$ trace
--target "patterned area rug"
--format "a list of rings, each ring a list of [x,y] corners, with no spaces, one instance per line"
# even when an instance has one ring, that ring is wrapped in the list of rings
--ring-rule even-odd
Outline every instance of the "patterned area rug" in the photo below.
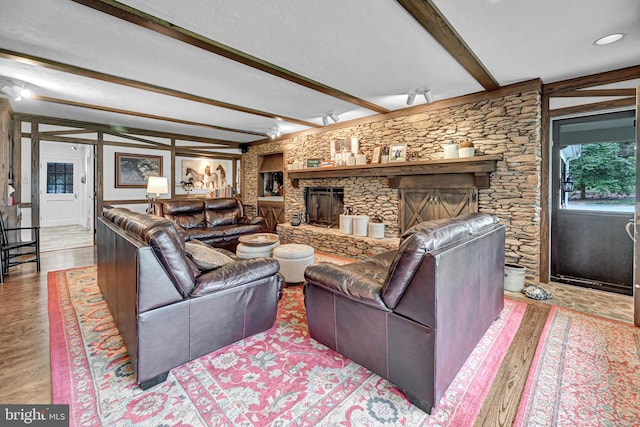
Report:
[[[197,426],[372,426],[470,425],[476,417],[502,360],[520,324],[525,308],[523,303],[506,300],[503,314],[488,331],[462,369],[430,417],[410,403],[399,390],[385,380],[309,338],[301,286],[287,288],[279,305],[276,324],[269,330],[209,354],[172,370],[166,382],[144,391],[136,386],[126,349],[96,284],[96,266],[49,273],[49,298],[53,403],[70,403],[71,426],[95,426],[164,425]]]
[[[541,336],[514,425],[521,426],[638,426],[640,422],[640,329],[630,325],[553,306]]]

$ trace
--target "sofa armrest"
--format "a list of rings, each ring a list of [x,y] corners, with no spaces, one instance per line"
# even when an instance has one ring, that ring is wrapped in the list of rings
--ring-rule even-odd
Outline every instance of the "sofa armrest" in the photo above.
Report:
[[[230,263],[211,271],[205,273],[196,278],[196,285],[190,297],[200,297],[211,293],[245,285],[256,281],[276,275],[279,270],[279,263],[274,258],[252,258]]]
[[[390,311],[383,302],[381,294],[383,283],[354,270],[354,263],[348,267],[330,263],[318,263],[307,267],[305,271],[305,278],[308,284],[312,284],[359,302],[388,311]]]
[[[253,217],[252,217],[243,216],[238,219],[238,224],[243,225],[261,225],[265,226],[266,222],[264,218],[259,216]]]

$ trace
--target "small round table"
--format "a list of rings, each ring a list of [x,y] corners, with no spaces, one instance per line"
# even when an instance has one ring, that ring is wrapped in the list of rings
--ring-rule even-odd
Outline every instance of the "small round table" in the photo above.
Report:
[[[269,233],[257,233],[255,234],[240,236],[238,239],[239,243],[236,249],[236,254],[238,258],[245,259],[261,257],[271,257],[273,249],[279,246],[279,238],[277,234]]]

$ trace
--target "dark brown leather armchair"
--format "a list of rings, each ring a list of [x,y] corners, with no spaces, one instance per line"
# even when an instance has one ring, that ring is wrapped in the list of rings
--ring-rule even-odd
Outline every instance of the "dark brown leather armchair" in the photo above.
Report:
[[[399,249],[378,255],[363,261],[342,266],[326,263],[309,266],[305,272],[305,300],[309,329],[311,337],[385,378],[404,391],[412,403],[429,413],[439,400],[484,333],[501,312],[503,307],[505,232],[495,217],[485,214],[470,214],[455,218],[423,222],[403,234]]]
[[[171,221],[156,216],[137,213],[124,208],[106,208],[98,222],[97,235],[98,283],[126,345],[138,382],[143,389],[165,380],[170,369],[244,338],[273,327],[284,278],[278,273],[279,265],[275,259],[259,258],[234,261],[209,272],[201,272],[184,253],[184,241],[178,234]]]
[[[200,199],[160,200],[154,203],[154,214],[168,219],[174,222],[181,232],[190,239],[196,239],[212,246],[235,251],[238,244],[238,238],[243,235],[267,231],[265,219],[259,216],[253,217],[245,216],[244,209],[241,201],[236,198],[208,198]]]

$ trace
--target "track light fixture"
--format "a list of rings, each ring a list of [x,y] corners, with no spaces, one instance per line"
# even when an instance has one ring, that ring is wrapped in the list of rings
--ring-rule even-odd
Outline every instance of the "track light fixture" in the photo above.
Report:
[[[329,119],[330,119],[335,123],[337,123],[340,119],[338,115],[336,113],[332,112],[327,112],[325,116],[322,117],[323,124],[324,126],[328,126],[329,124]]]
[[[12,99],[16,101],[20,101],[27,98],[31,98],[32,94],[30,90],[24,87],[24,84],[20,83],[16,83],[12,81],[0,81],[0,91],[4,93]]]
[[[323,115],[322,120],[324,126],[328,126],[329,124],[329,120],[328,116],[324,116]]]
[[[430,89],[423,88],[419,88],[413,90],[408,94],[407,101],[406,100],[407,105],[412,105],[415,101],[416,94],[417,95],[423,95],[425,99],[426,103],[431,103],[435,100],[432,94]]]
[[[269,128],[267,132],[267,135],[272,139],[276,138],[281,136],[281,130],[277,127],[273,128]]]

